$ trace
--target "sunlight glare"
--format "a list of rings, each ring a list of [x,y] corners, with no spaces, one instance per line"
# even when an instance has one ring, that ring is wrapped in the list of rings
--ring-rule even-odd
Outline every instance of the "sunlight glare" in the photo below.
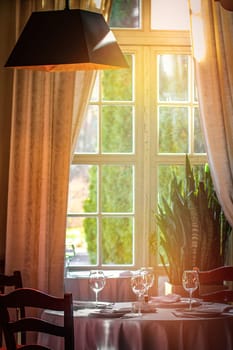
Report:
[[[201,4],[200,0],[190,0],[191,16],[191,23],[193,39],[193,54],[196,60],[199,62],[204,59],[206,51],[205,41],[204,37],[204,33],[203,20],[201,14]]]
[[[109,31],[105,37],[93,48],[93,51],[95,51],[103,47],[112,43],[116,42],[116,39],[112,31]]]
[[[186,0],[151,0],[151,28],[159,30],[189,30],[189,24],[190,24],[189,20],[188,1]]]

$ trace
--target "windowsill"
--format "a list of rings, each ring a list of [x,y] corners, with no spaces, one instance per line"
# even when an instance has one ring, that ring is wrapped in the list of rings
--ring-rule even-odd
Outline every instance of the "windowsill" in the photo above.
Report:
[[[104,273],[107,278],[120,278],[131,277],[133,273],[133,271],[127,270],[104,270]],[[65,277],[65,278],[78,279],[84,278],[88,278],[89,276],[90,271],[68,271]]]

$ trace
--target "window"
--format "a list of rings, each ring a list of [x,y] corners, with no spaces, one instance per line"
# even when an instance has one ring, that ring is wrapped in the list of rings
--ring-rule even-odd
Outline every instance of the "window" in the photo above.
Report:
[[[172,171],[179,171],[181,177],[184,169],[185,156],[187,152],[192,159],[192,163],[198,166],[206,162],[206,156],[200,127],[197,96],[194,81],[194,75],[188,30],[172,29],[169,20],[169,28],[157,29],[154,23],[157,17],[150,16],[150,9],[162,3],[154,0],[151,8],[149,1],[131,1],[133,16],[125,22],[121,16],[118,24],[116,12],[112,13],[111,21],[118,41],[129,63],[129,69],[98,72],[96,80],[79,136],[71,165],[67,222],[66,256],[72,270],[80,270],[89,269],[95,266],[107,269],[133,269],[145,265],[157,266],[157,272],[162,275],[162,268],[158,257],[159,239],[156,233],[155,214],[158,202],[168,189]],[[181,23],[187,23],[188,14],[186,4],[178,13],[187,19]],[[121,11],[122,1],[114,1],[113,11]],[[180,0],[180,7],[187,1]]]

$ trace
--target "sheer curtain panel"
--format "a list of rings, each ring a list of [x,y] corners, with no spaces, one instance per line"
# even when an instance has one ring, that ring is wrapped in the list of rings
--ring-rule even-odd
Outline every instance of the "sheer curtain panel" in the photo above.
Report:
[[[201,120],[211,172],[215,186],[216,191],[226,216],[233,227],[233,67],[232,63],[233,51],[233,12],[224,9],[219,1],[211,0],[190,0],[192,36],[196,75],[197,87],[199,98]]]
[[[51,73],[26,71],[14,71],[11,113],[12,124],[10,152],[9,181],[7,216],[6,248],[5,271],[8,273],[14,270],[21,270],[25,286],[41,289],[55,295],[62,295],[64,286],[64,256],[66,221],[66,211],[70,162],[72,147],[77,136],[81,118],[84,113],[94,73],[74,72]],[[66,2],[53,0],[35,1],[15,0],[16,11],[15,28],[16,34],[15,41],[32,11],[63,9]],[[74,8],[88,6],[86,2],[72,0],[69,4]],[[103,5],[107,8],[108,0]]]

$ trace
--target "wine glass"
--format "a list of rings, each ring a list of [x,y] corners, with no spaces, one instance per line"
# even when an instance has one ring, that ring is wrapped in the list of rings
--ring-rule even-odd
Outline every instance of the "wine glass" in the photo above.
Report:
[[[131,277],[131,286],[132,290],[136,295],[138,298],[138,310],[137,314],[138,316],[142,316],[141,309],[141,299],[145,292],[145,286],[144,279],[142,274],[139,273]]]
[[[148,300],[148,291],[153,285],[154,281],[154,277],[153,268],[151,267],[143,267],[140,269],[140,273],[142,274],[144,282],[145,288],[144,300],[147,302]]]
[[[183,273],[182,277],[182,281],[183,287],[188,293],[189,291],[189,310],[193,309],[192,308],[192,293],[198,288],[199,284],[198,271],[192,270],[185,270]]]
[[[89,285],[91,289],[95,292],[95,298],[96,308],[98,304],[98,294],[104,287],[106,283],[106,278],[103,271],[101,270],[91,270],[89,276]]]

